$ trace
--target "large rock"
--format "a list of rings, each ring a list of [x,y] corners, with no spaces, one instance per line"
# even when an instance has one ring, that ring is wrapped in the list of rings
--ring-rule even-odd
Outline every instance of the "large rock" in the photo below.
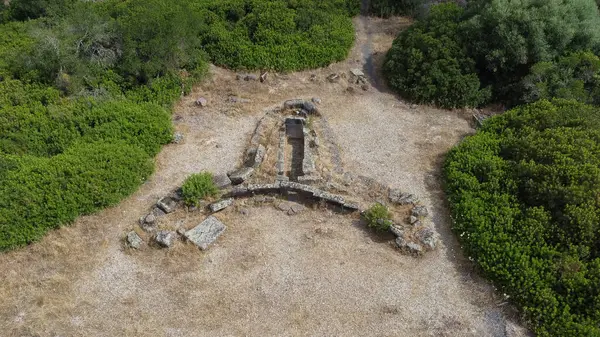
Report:
[[[142,238],[134,231],[130,231],[127,235],[126,239],[129,246],[135,249],[139,249],[141,246],[143,242]]]
[[[266,153],[266,149],[261,143],[256,150],[254,157],[253,168],[258,168],[262,163],[265,157]]]
[[[421,205],[419,206],[415,206],[411,211],[411,215],[417,217],[425,217],[428,215],[428,211],[426,207]]]
[[[210,244],[211,244],[225,231],[226,227],[223,223],[213,216],[210,216],[204,220],[204,221],[194,228],[190,230],[185,233],[185,237],[190,241],[196,245],[202,250],[206,250]]]
[[[174,212],[177,206],[177,203],[173,198],[169,197],[164,197],[158,201],[157,205],[160,209],[166,213],[169,213]]]
[[[173,231],[161,230],[156,235],[155,240],[159,245],[163,247],[168,248],[172,247],[172,246],[174,242],[175,234]]]
[[[229,178],[230,178],[232,183],[236,185],[242,183],[251,177],[254,172],[254,168],[250,167],[244,167],[239,169],[228,174]]]
[[[232,182],[231,181],[229,177],[225,174],[219,174],[221,175],[217,175],[213,176],[213,182],[217,188],[218,187],[219,189],[223,189],[230,186]]]
[[[209,209],[210,207],[211,212],[217,212],[226,208],[232,205],[234,200],[233,198],[227,198],[229,199],[224,199],[214,203],[210,204]]]
[[[418,200],[415,196],[411,194],[405,193],[397,189],[392,189],[389,193],[389,198],[392,203],[401,204],[399,205],[415,204]]]

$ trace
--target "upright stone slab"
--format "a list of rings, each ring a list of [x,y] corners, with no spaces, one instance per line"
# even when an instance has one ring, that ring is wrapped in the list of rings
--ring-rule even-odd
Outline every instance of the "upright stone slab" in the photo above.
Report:
[[[190,230],[185,233],[185,237],[190,241],[198,246],[202,250],[206,250],[210,244],[211,244],[225,231],[226,227],[223,223],[213,216],[210,216],[204,220],[204,221],[194,228]]]

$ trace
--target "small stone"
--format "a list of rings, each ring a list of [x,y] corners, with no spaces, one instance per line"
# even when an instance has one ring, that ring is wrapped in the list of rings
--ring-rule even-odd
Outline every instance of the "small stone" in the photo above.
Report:
[[[418,220],[418,218],[413,215],[411,215],[410,218],[410,224],[415,224]]]
[[[307,208],[303,205],[295,203],[291,204],[290,208],[287,213],[289,215],[294,215],[299,213],[305,210]]]
[[[370,87],[369,85],[365,83],[366,84],[362,84],[361,87],[363,91],[368,91]]]
[[[393,226],[390,226],[390,230],[396,237],[403,238],[404,236],[404,231],[399,227],[395,225],[391,225]]]
[[[357,77],[363,77],[365,76],[364,72],[360,69],[356,68],[352,69],[350,71],[351,74]]]
[[[412,209],[411,214],[412,215],[416,217],[425,217],[428,215],[428,211],[426,207],[424,206],[416,206]]]
[[[313,97],[311,100],[313,103],[317,104],[321,104],[322,100],[321,99],[317,97]]]
[[[227,199],[221,200],[217,202],[210,204],[209,209],[210,207],[211,212],[217,212],[226,208],[232,205],[234,200],[233,198],[229,198]]]
[[[184,135],[183,134],[179,132],[175,132],[173,136],[173,143],[178,144],[179,144],[183,141],[184,137]]]
[[[245,81],[256,81],[260,78],[256,75],[252,74],[247,74],[244,78]]]
[[[199,97],[195,102],[196,106],[205,107],[206,107],[208,103],[206,98],[202,97]]]
[[[291,203],[287,202],[282,202],[277,205],[277,208],[282,211],[287,212],[291,210]]]
[[[250,99],[242,98],[235,96],[230,96],[228,99],[229,102],[234,103],[249,103],[250,101]]]
[[[156,235],[155,240],[159,245],[163,247],[168,248],[172,247],[173,243],[174,236],[174,232],[173,231],[161,230]]]
[[[158,201],[157,206],[167,214],[173,212],[176,208],[177,204],[175,200],[174,200],[170,197],[165,197],[161,199]]]
[[[210,216],[202,222],[199,225],[185,233],[185,237],[190,241],[198,246],[202,250],[206,250],[210,244],[211,244],[225,231],[226,227],[223,223],[213,216]]]
[[[242,183],[246,180],[251,177],[255,170],[251,167],[244,167],[242,168],[230,173],[229,176],[233,184],[237,185]]]
[[[149,224],[154,224],[156,221],[157,220],[155,215],[151,213],[144,218],[144,223]]]
[[[261,72],[260,78],[260,82],[263,83],[267,81],[268,73],[269,72],[263,72],[262,74]]]
[[[134,231],[130,231],[127,235],[126,240],[128,241],[127,242],[131,248],[138,249],[140,248],[143,242],[143,241],[139,235]]]
[[[327,76],[327,80],[331,83],[335,83],[339,82],[340,78],[340,76],[338,74],[334,73]]]
[[[232,182],[231,181],[229,177],[225,174],[221,174],[213,176],[213,182],[217,188],[218,187],[219,189],[223,189],[230,186]]]
[[[239,211],[241,215],[247,216],[251,213],[250,212],[248,209],[244,208],[243,209],[239,209],[241,210]]]

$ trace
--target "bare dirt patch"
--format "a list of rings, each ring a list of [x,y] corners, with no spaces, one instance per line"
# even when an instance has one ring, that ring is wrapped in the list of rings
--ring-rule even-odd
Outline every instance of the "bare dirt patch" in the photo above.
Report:
[[[112,208],[79,219],[70,227],[56,230],[34,245],[0,255],[0,331],[7,336],[193,336],[216,335],[357,335],[415,336],[516,336],[523,331],[506,319],[506,311],[497,305],[503,301],[488,284],[475,276],[449,229],[449,220],[440,187],[439,170],[443,154],[464,136],[473,132],[465,112],[440,110],[423,106],[412,108],[386,90],[376,73],[370,75],[372,86],[366,91],[350,82],[347,76],[332,84],[326,77],[332,73],[347,74],[350,68],[362,68],[382,55],[399,29],[409,23],[400,17],[387,20],[356,18],[357,44],[346,61],[321,69],[284,75],[270,74],[267,83],[235,80],[235,73],[215,67],[211,69],[212,78],[195,88],[191,95],[182,99],[173,115],[176,128],[186,136],[182,144],[166,146],[158,156],[156,173],[134,195]],[[135,252],[123,247],[121,240],[155,201],[180,184],[188,174],[206,169],[219,174],[235,167],[241,161],[246,143],[264,112],[290,98],[321,97],[321,108],[337,141],[345,170],[368,176],[416,195],[429,207],[434,227],[442,236],[443,248],[420,259],[404,256],[388,243],[390,239],[365,230],[355,218],[320,210],[309,210],[291,217],[271,206],[254,207],[239,205],[217,215],[229,228],[206,253],[190,245],[179,244],[172,250],[143,249]],[[202,216],[182,213],[179,218],[188,228],[202,221]],[[192,102],[201,95],[210,102],[207,108],[196,107]],[[248,103],[231,103],[230,96],[251,99]],[[247,207],[248,216],[240,215],[239,207]],[[362,48],[369,39],[371,47]]]

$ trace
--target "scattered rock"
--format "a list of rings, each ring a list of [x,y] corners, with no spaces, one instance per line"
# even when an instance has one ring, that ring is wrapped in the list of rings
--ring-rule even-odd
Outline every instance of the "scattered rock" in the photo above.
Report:
[[[183,227],[179,227],[176,231],[177,234],[181,236],[185,236],[185,232],[188,231]]]
[[[258,149],[257,147],[256,152],[254,158],[253,166],[254,168],[258,168],[262,163],[265,157],[266,153],[266,148],[261,144],[259,144]]]
[[[291,207],[290,208],[287,212],[288,215],[294,215],[306,210],[306,207],[303,205],[295,203],[292,203]]]
[[[291,210],[291,206],[292,206],[290,202],[282,202],[277,205],[277,208],[282,211],[287,212]]]
[[[229,177],[231,181],[234,185],[240,184],[247,180],[247,179],[251,177],[254,172],[254,168],[250,167],[244,167],[239,169],[228,174]]]
[[[416,197],[412,194],[404,193],[398,189],[391,189],[388,196],[391,202],[394,203],[402,205],[413,204],[414,204],[418,201]]]
[[[250,101],[250,99],[242,98],[235,96],[230,96],[228,99],[229,102],[234,103],[249,103]]]
[[[183,140],[184,139],[184,135],[183,134],[179,132],[175,132],[173,138],[173,143],[178,144],[180,144]]]
[[[247,74],[244,78],[245,81],[256,81],[260,78],[257,75],[253,74]]]
[[[321,104],[322,100],[321,99],[317,97],[313,97],[311,100],[313,103],[317,104]]]
[[[157,218],[161,217],[167,214],[163,211],[163,210],[156,206],[152,209],[151,213]]]
[[[174,236],[175,236],[173,231],[162,230],[157,233],[155,237],[155,241],[161,246],[167,248],[168,248],[172,247],[173,243]]]
[[[206,107],[208,103],[206,98],[202,97],[199,97],[195,102],[196,106],[205,107]]]
[[[138,249],[140,248],[143,242],[142,238],[134,231],[130,231],[127,235],[126,239],[128,244],[131,248]]]
[[[168,214],[169,213],[173,212],[176,208],[177,204],[177,202],[170,197],[164,197],[158,201],[157,206],[163,211]]]
[[[418,108],[418,105],[416,104],[411,104],[410,107],[410,109],[414,109]]]
[[[432,250],[436,248],[436,246],[437,240],[436,240],[434,231],[430,228],[426,227],[421,229],[415,233],[415,236],[420,243],[429,250]]]
[[[250,212],[248,209],[244,208],[242,209],[239,210],[239,211],[241,215],[247,216],[251,213]]]
[[[353,68],[355,69],[351,69],[350,72],[351,74],[357,77],[363,77],[365,76],[364,72],[361,69],[357,68]]]
[[[225,231],[226,227],[223,223],[213,216],[210,216],[202,222],[199,225],[185,233],[185,237],[190,241],[197,245],[201,250],[206,250],[210,244],[211,244]]]
[[[327,76],[327,80],[331,83],[335,83],[339,82],[340,78],[339,74],[334,73]]]
[[[395,225],[391,225],[393,226],[390,226],[390,230],[395,236],[399,238],[403,238],[404,237],[404,233],[403,229]]]
[[[227,198],[229,199],[224,199],[214,203],[210,204],[210,209],[212,213],[217,212],[226,208],[232,205],[234,200],[233,198]]]
[[[366,84],[362,84],[361,87],[363,91],[367,91],[371,88],[370,87],[369,85],[365,83]]]
[[[411,211],[411,215],[417,217],[425,217],[428,215],[428,211],[426,207],[421,205],[422,206],[415,206]]]
[[[232,182],[231,181],[229,177],[225,174],[221,174],[213,176],[213,182],[219,189],[223,189],[230,186]]]
[[[155,223],[157,219],[155,215],[151,213],[147,215],[146,215],[144,219],[144,223],[152,225],[155,224]]]
[[[263,83],[267,81],[268,73],[269,72],[263,72],[262,74],[261,72],[260,78],[260,82]]]
[[[409,219],[410,223],[411,224],[415,224],[418,220],[418,218],[413,215],[411,215]]]

